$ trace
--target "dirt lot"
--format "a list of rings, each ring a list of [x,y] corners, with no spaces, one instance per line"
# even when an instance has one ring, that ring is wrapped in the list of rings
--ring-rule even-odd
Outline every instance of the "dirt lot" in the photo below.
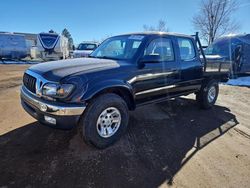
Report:
[[[250,119],[249,115],[250,109],[250,89],[245,87],[221,86],[218,102],[213,109],[205,111],[198,108],[192,96],[178,99],[163,103],[139,108],[131,114],[129,129],[119,142],[106,150],[97,150],[84,144],[76,130],[66,131],[57,130],[41,125],[22,110],[19,99],[19,88],[23,71],[28,65],[0,65],[0,187],[136,187],[250,187]]]

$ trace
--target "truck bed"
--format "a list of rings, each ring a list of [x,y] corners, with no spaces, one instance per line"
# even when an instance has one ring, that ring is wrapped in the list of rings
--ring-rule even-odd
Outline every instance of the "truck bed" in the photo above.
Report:
[[[219,77],[221,81],[227,81],[230,73],[232,62],[228,61],[226,61],[222,58],[218,56],[219,57],[211,56],[205,56],[198,34],[198,32],[197,31],[195,35],[192,35],[196,41],[197,47],[200,53],[200,58],[204,66],[204,70],[203,74],[205,77],[210,76],[214,76]]]
[[[212,59],[210,59],[206,57],[206,63],[202,60],[204,64],[205,68],[204,66],[204,71],[207,72],[213,72],[226,73],[230,73],[231,66],[232,62],[223,60],[221,59],[216,60]]]
[[[216,78],[220,80],[220,82],[227,82],[229,78],[230,72],[231,64],[230,62],[222,61],[209,61],[208,58],[205,65],[204,63],[204,69],[203,76],[206,77],[212,77]]]

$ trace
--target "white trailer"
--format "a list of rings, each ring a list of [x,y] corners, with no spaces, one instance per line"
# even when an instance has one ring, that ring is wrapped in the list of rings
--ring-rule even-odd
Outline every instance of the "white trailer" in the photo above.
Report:
[[[36,37],[38,37],[37,42],[37,49],[40,53],[41,58],[45,60],[52,60],[65,59],[69,57],[68,40],[67,38],[61,35],[59,35],[55,33],[41,33]]]

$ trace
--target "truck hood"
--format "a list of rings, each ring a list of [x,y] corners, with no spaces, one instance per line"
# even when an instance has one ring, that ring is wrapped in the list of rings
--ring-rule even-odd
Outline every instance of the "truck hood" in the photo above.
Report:
[[[88,73],[96,71],[104,70],[109,69],[120,67],[120,64],[117,62],[119,61],[103,59],[95,58],[79,58],[75,59],[72,59],[56,61],[42,63],[35,65],[32,66],[28,69],[39,74],[46,79],[52,81],[59,81],[63,78],[67,76],[81,72],[84,74],[84,73]]]

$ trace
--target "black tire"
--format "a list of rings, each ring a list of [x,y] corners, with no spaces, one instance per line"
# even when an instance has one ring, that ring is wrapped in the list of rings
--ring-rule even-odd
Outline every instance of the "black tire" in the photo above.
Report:
[[[129,118],[128,109],[126,102],[119,96],[115,94],[107,93],[109,94],[104,94],[92,100],[88,105],[86,110],[85,110],[80,122],[79,128],[83,138],[87,144],[91,144],[98,148],[102,149],[107,147],[111,145],[121,137],[124,132],[125,132],[128,125]],[[115,133],[111,136],[107,138],[104,138],[100,136],[97,130],[97,122],[99,117],[103,111],[109,107],[113,107],[120,111],[121,118],[121,122],[119,127]]]
[[[196,99],[199,104],[201,108],[206,109],[210,109],[215,103],[217,99],[219,93],[219,89],[218,82],[215,80],[212,80],[205,82],[202,86],[200,90],[196,95]],[[213,87],[215,90],[215,94],[213,99],[209,99],[209,92]]]

